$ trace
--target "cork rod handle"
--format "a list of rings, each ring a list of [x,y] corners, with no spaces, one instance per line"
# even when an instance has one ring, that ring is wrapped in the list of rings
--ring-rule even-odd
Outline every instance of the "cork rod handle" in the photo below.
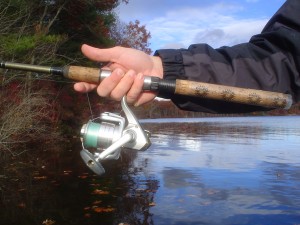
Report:
[[[228,86],[207,83],[197,82],[185,80],[176,80],[175,94],[190,96],[209,99],[219,100],[237,103],[260,106],[270,108],[278,108],[289,109],[293,103],[291,95],[281,93],[266,91],[251,89]]]
[[[63,76],[68,79],[70,79],[76,81],[80,81],[97,84],[101,82],[101,70],[97,68],[84,67],[78,66],[65,66],[63,69]]]

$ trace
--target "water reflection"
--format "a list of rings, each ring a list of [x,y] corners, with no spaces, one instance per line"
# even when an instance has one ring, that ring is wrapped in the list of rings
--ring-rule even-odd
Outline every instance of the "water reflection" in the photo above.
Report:
[[[182,120],[175,124],[167,120],[151,122],[143,121],[146,128],[152,132],[152,147],[144,152],[125,151],[121,160],[104,164],[107,173],[100,178],[91,173],[81,161],[77,151],[68,151],[55,155],[45,154],[41,163],[28,158],[23,161],[32,161],[32,166],[26,170],[22,169],[9,173],[2,169],[0,175],[1,206],[0,220],[7,224],[42,224],[46,222],[57,224],[180,224],[300,224],[300,138],[300,117],[257,117],[253,118],[210,118]]]
[[[156,196],[159,207],[153,208],[155,224],[300,224],[300,179],[299,175],[300,163],[300,153],[298,149],[300,145],[300,128],[294,125],[300,122],[299,117],[284,118],[243,118],[219,119],[209,122],[200,122],[197,127],[180,123],[170,131],[170,126],[163,125],[159,135],[155,136],[155,147],[146,153],[151,159],[152,164],[149,168],[154,174],[159,174],[158,179],[163,183]],[[187,136],[178,135],[178,130],[187,132]],[[167,140],[165,133],[173,136],[172,140]],[[194,140],[198,140],[201,144],[193,145]],[[164,157],[161,157],[161,152],[165,153]]]

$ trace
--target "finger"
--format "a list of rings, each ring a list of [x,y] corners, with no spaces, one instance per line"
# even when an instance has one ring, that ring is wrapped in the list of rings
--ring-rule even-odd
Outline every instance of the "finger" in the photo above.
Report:
[[[125,74],[124,74],[123,70],[119,69],[115,69],[117,70],[112,71],[111,75],[104,79],[100,84],[97,89],[97,92],[99,96],[106,97],[110,96],[110,94],[113,90],[118,84],[121,80]]]
[[[133,84],[136,77],[136,75],[135,71],[131,70],[129,70],[118,84],[111,93],[110,96],[113,99],[118,101],[121,100],[122,97],[125,96],[132,87]]]
[[[126,96],[127,103],[131,104],[137,101],[143,90],[144,81],[144,77],[143,74],[138,74],[135,79],[133,84]]]
[[[92,60],[100,62],[114,62],[118,61],[116,59],[118,58],[122,51],[122,48],[118,47],[116,47],[105,49],[101,49],[97,48],[84,44],[81,48],[82,53],[87,57]]]
[[[74,86],[75,91],[81,92],[82,93],[89,92],[93,90],[98,86],[94,84],[91,84],[83,82],[77,82],[79,83],[75,83]]]
[[[134,104],[134,106],[137,107],[152,101],[156,96],[156,94],[152,92],[144,92],[146,93],[142,93],[139,97],[138,99]]]

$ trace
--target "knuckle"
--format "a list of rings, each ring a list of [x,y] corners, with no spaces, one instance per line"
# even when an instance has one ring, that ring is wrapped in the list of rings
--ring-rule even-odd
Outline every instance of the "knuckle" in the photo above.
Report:
[[[114,51],[118,53],[124,52],[123,51],[125,48],[121,46],[116,46],[112,48],[113,50]]]
[[[111,84],[116,84],[121,80],[124,75],[124,72],[122,70],[118,69],[117,69],[113,71],[112,74],[106,79],[109,79],[109,82],[113,83]]]
[[[97,91],[98,95],[101,97],[108,97],[108,94],[104,92],[100,91]]]
[[[131,89],[127,94],[127,100],[129,103],[133,103],[137,100],[141,93],[139,90],[135,89]]]
[[[121,100],[123,96],[122,96],[118,93],[117,93],[114,91],[111,92],[109,97],[114,100],[119,101]]]
[[[132,103],[136,101],[136,96],[131,94],[127,94],[126,99],[128,103]]]
[[[103,88],[102,85],[99,85],[97,89],[97,94],[101,97],[108,97],[109,95],[109,91],[108,90]]]

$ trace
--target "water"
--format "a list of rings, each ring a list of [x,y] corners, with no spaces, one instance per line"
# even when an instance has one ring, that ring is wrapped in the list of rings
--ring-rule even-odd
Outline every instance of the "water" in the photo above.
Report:
[[[149,159],[148,173],[154,174],[159,181],[160,187],[155,197],[157,206],[152,209],[153,217],[155,224],[300,224],[300,117],[257,117],[253,118],[220,118],[203,119],[189,122],[200,122],[191,126],[192,132],[185,134],[181,130],[183,126],[184,131],[190,127],[185,124],[180,124],[174,129],[165,128],[162,132],[153,136],[152,140],[154,144],[151,150],[139,156],[140,160],[144,157]]]
[[[56,224],[156,224],[180,225],[201,224],[300,224],[300,116],[290,116],[286,117],[259,117],[219,118],[142,120],[143,125],[152,133],[152,146],[146,151],[137,153],[127,149],[121,160],[105,165],[107,172],[104,177],[98,178],[87,170],[80,160],[78,154],[72,153],[72,158],[58,158],[54,166],[52,159],[47,167],[54,167],[46,172],[42,170],[31,176],[31,182],[27,182],[25,190],[17,191],[19,198],[7,196],[7,192],[2,191],[2,210],[0,220],[5,224],[42,224],[50,221]],[[20,184],[21,180],[13,183]]]

